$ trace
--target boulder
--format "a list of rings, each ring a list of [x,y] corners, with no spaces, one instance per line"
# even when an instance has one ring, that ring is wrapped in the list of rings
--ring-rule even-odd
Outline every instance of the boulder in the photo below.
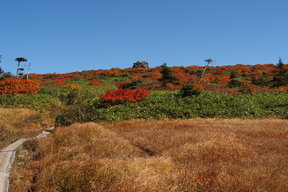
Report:
[[[144,61],[140,61],[142,62],[138,61],[133,64],[133,68],[141,68],[148,69],[149,67],[149,66],[148,62]]]

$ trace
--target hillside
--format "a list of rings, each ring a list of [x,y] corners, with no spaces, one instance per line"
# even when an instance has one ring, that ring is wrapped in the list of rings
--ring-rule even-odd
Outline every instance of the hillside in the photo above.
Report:
[[[191,66],[187,67],[170,67],[164,66],[147,69],[119,69],[86,71],[63,74],[31,74],[29,80],[22,78],[8,78],[0,81],[0,105],[4,113],[18,111],[29,114],[16,125],[25,125],[26,120],[42,122],[42,117],[48,117],[54,120],[58,128],[52,136],[44,140],[32,140],[24,144],[24,148],[19,151],[19,155],[12,173],[11,191],[65,191],[199,191],[272,191],[287,191],[287,155],[288,81],[287,64],[281,67],[274,65],[234,65],[236,66],[208,67],[204,75],[204,67]],[[28,124],[18,133],[7,131],[3,145],[17,138],[34,134],[33,124]],[[29,108],[27,109],[7,109],[9,108]]]
[[[239,65],[231,66],[209,67],[204,71],[204,67],[195,66],[183,67],[170,67],[164,66],[146,69],[140,68],[136,69],[132,68],[123,69],[115,68],[108,70],[97,70],[77,72],[62,74],[31,74],[29,80],[19,78],[15,79],[11,78],[0,81],[0,107],[19,107],[32,109],[46,114],[55,118],[57,123],[63,125],[68,125],[75,122],[96,121],[112,121],[132,119],[148,119],[208,117],[213,118],[265,118],[269,117],[288,118],[287,108],[288,72],[288,65],[277,65],[267,64],[265,65]]]
[[[162,86],[163,82],[159,81],[162,76],[161,72],[163,67],[159,67],[147,69],[140,68],[136,69],[130,68],[125,69],[113,68],[109,70],[96,70],[77,72],[62,74],[47,74],[39,75],[35,74],[31,75],[31,79],[36,79],[41,81],[42,86],[64,86],[68,84],[74,84],[89,90],[89,86],[101,86],[101,83],[106,83],[107,79],[113,77],[116,85],[125,88],[135,88],[137,87],[150,90],[175,90],[179,89],[186,84],[197,84],[202,73],[205,67],[195,66],[183,67],[168,67],[171,71],[172,75],[176,77],[175,81],[167,82],[164,87]],[[279,74],[279,66],[271,64],[259,65],[245,65],[237,64],[239,65],[230,66],[208,67],[200,81],[199,86],[202,89],[225,93],[237,94],[249,91],[254,93],[268,91],[272,87],[278,90],[283,91],[287,89],[287,86],[283,85],[278,86],[273,82],[273,78]],[[241,89],[236,89],[244,85],[247,90]],[[284,65],[284,69],[288,69],[288,65]],[[96,82],[92,80],[100,80],[100,82]]]

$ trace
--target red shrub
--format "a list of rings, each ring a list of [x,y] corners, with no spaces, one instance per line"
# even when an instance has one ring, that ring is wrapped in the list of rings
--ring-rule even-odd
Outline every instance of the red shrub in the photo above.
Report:
[[[106,93],[106,94],[100,96],[100,98],[104,104],[104,106],[107,106],[119,104],[129,101],[127,102],[134,102],[142,100],[144,98],[149,96],[149,92],[145,90],[141,89],[137,89],[134,91],[130,89],[119,89],[117,90],[108,90]]]
[[[7,79],[3,81],[0,81],[0,94],[6,95],[7,94],[20,94],[33,93],[37,93],[39,90],[40,86],[40,82],[36,80],[15,79],[14,79]]]
[[[55,86],[64,86],[66,82],[64,81],[66,80],[60,79],[54,79],[52,85]]]

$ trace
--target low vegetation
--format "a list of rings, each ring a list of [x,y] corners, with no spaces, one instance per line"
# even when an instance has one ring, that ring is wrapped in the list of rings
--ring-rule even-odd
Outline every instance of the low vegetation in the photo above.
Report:
[[[38,134],[46,127],[52,124],[53,120],[46,117],[38,112],[32,110],[26,109],[16,109],[0,108],[0,149],[1,149],[16,140],[20,138],[32,137]]]
[[[0,95],[0,106],[4,108],[25,108],[49,114],[54,114],[55,116],[55,111],[60,111],[58,110],[63,109],[63,104],[60,100],[59,98],[46,94],[31,94],[17,95],[11,94],[13,95]]]
[[[274,93],[254,95],[249,94],[232,96],[231,95],[209,92],[204,92],[199,95],[185,96],[184,98],[182,93],[170,91],[154,92],[148,97],[138,102],[126,102],[121,104],[108,107],[103,107],[100,100],[96,98],[87,100],[70,107],[57,118],[57,124],[68,125],[75,122],[93,121],[97,122],[102,121],[118,121],[132,119],[163,119],[167,118],[171,119],[178,118],[193,118],[197,117],[206,118],[279,118],[288,119],[288,112],[287,108],[288,104],[288,93]]]
[[[53,136],[35,143],[36,150],[30,150],[31,157],[25,157],[30,159],[15,167],[12,175],[10,191],[79,191],[83,192],[100,191],[120,191],[127,192],[134,191],[145,192],[172,191],[176,192],[193,191],[252,191],[259,192],[288,191],[288,124],[287,120],[271,119],[262,120],[218,119],[191,119],[187,120],[133,120],[116,123],[97,123],[75,124],[68,127],[59,127]]]

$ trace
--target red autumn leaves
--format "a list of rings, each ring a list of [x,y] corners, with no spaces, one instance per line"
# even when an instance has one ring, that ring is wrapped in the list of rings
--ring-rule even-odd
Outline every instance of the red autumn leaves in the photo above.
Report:
[[[33,93],[37,93],[39,90],[40,86],[40,82],[36,80],[15,79],[5,79],[7,80],[0,81],[0,94],[4,95],[9,94],[20,94]]]
[[[133,102],[140,101],[145,98],[149,96],[149,92],[145,90],[141,89],[137,89],[133,91],[134,90],[128,89],[119,89],[117,90],[108,90],[106,93],[106,94],[101,95],[100,98],[102,100],[103,104],[103,106],[109,106],[119,104],[126,102]]]

